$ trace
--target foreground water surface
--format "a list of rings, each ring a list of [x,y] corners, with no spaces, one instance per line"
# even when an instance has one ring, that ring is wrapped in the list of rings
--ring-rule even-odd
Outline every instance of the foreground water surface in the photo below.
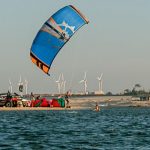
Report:
[[[19,149],[32,150],[32,149],[45,150],[49,149],[52,150],[66,149],[70,150],[74,149],[89,150],[111,150],[130,149],[143,150],[150,149],[150,112],[150,108],[142,108],[122,107],[120,108],[102,108],[101,112],[96,112],[89,110],[81,110],[75,111],[71,110],[67,111],[66,110],[62,111],[0,111],[0,149],[2,150],[6,149],[7,150]]]

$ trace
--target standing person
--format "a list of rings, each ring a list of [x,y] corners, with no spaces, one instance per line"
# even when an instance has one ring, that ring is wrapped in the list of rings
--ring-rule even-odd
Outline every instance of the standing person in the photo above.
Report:
[[[31,100],[35,100],[34,94],[31,92],[30,98]]]
[[[31,100],[30,106],[33,107],[34,107],[35,98],[33,93],[31,92],[30,98]]]
[[[71,106],[69,104],[69,97],[70,95],[68,90],[65,95],[66,107],[67,108],[71,108]]]
[[[10,91],[8,89],[7,95],[7,99],[11,99],[12,97]]]

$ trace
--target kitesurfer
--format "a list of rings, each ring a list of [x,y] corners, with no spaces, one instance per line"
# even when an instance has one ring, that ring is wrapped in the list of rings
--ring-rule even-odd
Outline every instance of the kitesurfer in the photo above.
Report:
[[[96,101],[95,110],[96,111],[100,111],[100,108],[97,102]]]

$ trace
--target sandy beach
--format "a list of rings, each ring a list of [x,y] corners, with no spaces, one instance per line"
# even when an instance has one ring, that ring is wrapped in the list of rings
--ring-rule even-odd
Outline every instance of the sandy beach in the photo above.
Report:
[[[93,110],[95,106],[96,102],[97,103],[99,104],[101,108],[104,107],[149,107],[150,105],[150,101],[144,101],[132,100],[132,97],[130,96],[93,96],[91,97],[76,97],[70,98],[70,102],[71,108],[67,108],[51,107],[2,107],[1,106],[0,111],[11,111],[26,110],[30,110],[28,111],[35,110]]]
[[[145,101],[141,101],[134,99],[133,101],[132,96],[99,96],[101,97],[94,96],[96,97],[80,98],[74,98],[70,100],[70,102],[73,107],[90,108],[94,107],[96,102],[102,107],[149,107],[150,105],[150,100]]]

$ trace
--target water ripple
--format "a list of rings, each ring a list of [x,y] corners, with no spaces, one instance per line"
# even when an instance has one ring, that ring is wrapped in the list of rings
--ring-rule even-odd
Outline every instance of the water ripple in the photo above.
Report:
[[[0,149],[5,150],[23,150],[21,149],[30,150],[39,149],[45,150],[49,149],[54,150],[68,149],[91,150],[108,150],[113,149],[118,150],[125,149],[130,150],[128,149],[146,150],[150,149],[149,142],[150,144],[150,121],[149,117],[150,113],[150,108],[133,108],[126,107],[122,108],[111,108],[109,109],[105,108],[98,112],[94,112],[89,110],[75,111],[9,111],[0,111]]]

